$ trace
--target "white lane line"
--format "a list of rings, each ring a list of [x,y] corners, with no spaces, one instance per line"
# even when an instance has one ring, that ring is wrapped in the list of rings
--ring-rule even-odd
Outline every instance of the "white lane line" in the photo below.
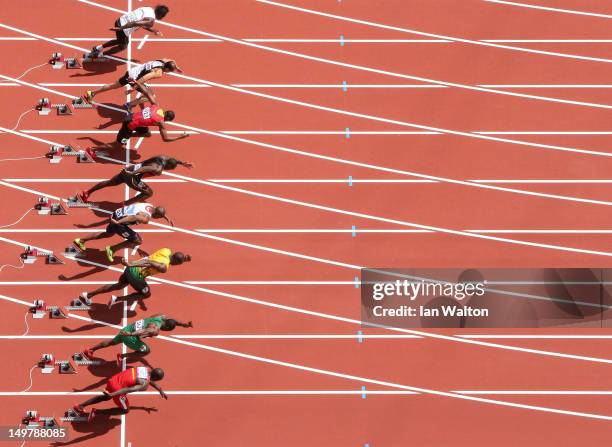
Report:
[[[448,86],[440,85],[418,84],[304,84],[262,84],[243,83],[239,84],[227,84],[232,87],[261,89],[274,88],[319,89],[413,89],[422,89],[449,88]],[[612,84],[475,84],[479,87],[506,89],[608,89],[612,88]],[[150,83],[157,88],[209,88],[213,86],[200,83],[155,83]],[[100,83],[40,83],[41,86],[54,87],[99,87],[105,84]],[[5,82],[7,83],[0,83],[0,87],[21,87],[16,83]]]
[[[358,334],[353,334],[205,334],[183,335],[173,335],[173,337],[181,339],[240,340],[349,340],[369,339],[374,340],[405,339],[422,339],[426,337],[414,335],[398,334]],[[612,340],[612,335],[578,335],[572,334],[550,335],[535,334],[529,335],[503,334],[483,334],[467,335],[455,334],[456,337],[472,339],[507,339],[530,340]],[[105,335],[58,335],[54,334],[44,335],[0,335],[0,340],[30,340],[96,339],[106,339],[113,338],[117,333]]]
[[[474,138],[538,148],[572,152],[610,157],[611,153],[536,143],[520,140],[516,140],[434,127],[411,123],[358,113],[285,98],[248,90],[241,89],[176,73],[169,74],[226,89],[278,101],[344,115],[408,127]],[[175,122],[171,122],[167,124],[187,130],[191,130],[264,147],[272,148],[272,146],[246,139],[184,125]],[[69,95],[37,85],[2,76],[6,80],[19,82],[20,84],[58,94],[66,97],[75,98],[75,96]],[[8,28],[20,33],[24,33],[46,41],[67,45],[49,38],[11,27],[0,23],[0,27]],[[99,106],[125,113],[124,110],[104,105],[98,104]],[[331,158],[313,154],[302,153],[312,157],[331,159]],[[124,63],[124,60],[110,56],[110,58]],[[292,153],[299,153],[293,149]],[[76,47],[84,52],[86,50]]]
[[[344,137],[346,136],[346,130],[217,130],[214,132],[230,135],[338,135]],[[603,136],[612,135],[612,131],[468,131],[471,133],[482,135],[561,135]],[[21,132],[31,134],[80,134],[84,133],[93,134],[116,134],[116,131],[102,130],[78,129],[20,129]],[[421,131],[364,131],[350,130],[350,136],[365,135],[403,135],[444,135],[444,132]],[[175,134],[182,134],[182,131],[168,131],[168,133]],[[140,137],[137,143],[138,147],[142,143],[143,137]],[[152,131],[151,134],[159,134],[159,131]],[[191,134],[198,134],[192,131]]]
[[[144,46],[147,40],[149,35],[147,34],[145,34],[144,38],[141,39],[139,45],[137,47],[138,50],[141,50]]]
[[[415,391],[397,390],[356,390],[351,390],[183,390],[177,391],[165,390],[166,395],[181,396],[306,396],[335,396],[374,395],[395,396],[416,395],[423,394]],[[450,390],[451,393],[467,395],[520,395],[579,396],[587,395],[598,396],[605,396],[612,395],[612,391],[604,390]],[[97,391],[70,392],[64,391],[29,391],[27,392],[0,392],[0,396],[7,397],[15,397],[42,396],[46,397],[65,396],[79,396],[100,395]],[[132,395],[155,396],[159,395],[158,391],[131,392]]]
[[[612,43],[612,39],[476,39],[480,42],[503,43],[607,43]],[[442,39],[373,39],[343,38],[341,42],[348,43],[379,43],[383,44],[388,43],[425,44],[434,43],[455,43],[455,41]],[[339,44],[341,41],[339,38],[332,39],[314,38],[240,38],[247,42],[272,43],[324,43]],[[210,43],[220,43],[225,42],[221,39],[207,38],[149,38],[148,35],[143,38],[135,38],[131,41],[141,43],[144,40],[151,43],[176,42]],[[108,37],[60,37],[54,37],[54,39],[65,42],[95,42],[104,41]],[[33,41],[37,39],[30,37],[20,37],[7,36],[0,37],[0,41]]]
[[[468,179],[464,181],[486,184],[592,184],[596,185],[612,183],[612,179]],[[348,185],[348,179],[343,179],[205,179],[206,181],[227,184],[325,184],[339,184]],[[73,178],[54,178],[50,179],[44,178],[3,178],[2,181],[13,183],[74,183],[99,182],[107,179]],[[435,180],[387,179],[357,179],[353,177],[350,181],[354,184],[436,184],[443,183]],[[146,183],[187,183],[187,180],[175,179],[148,179]]]
[[[598,13],[588,12],[566,9],[557,8],[538,5],[529,4],[502,0],[483,0],[490,3],[494,3],[533,9],[564,13],[578,15],[588,16],[601,18],[612,19],[612,15]]]
[[[245,45],[267,51],[287,55],[304,59],[352,69],[429,83],[470,90],[537,100],[591,107],[607,109],[611,109],[612,105],[592,103],[540,96],[514,92],[490,89],[476,86],[442,81],[399,73],[353,64],[346,63],[295,52],[262,45],[228,37],[205,32],[161,21],[159,23],[175,28],[220,39],[241,45]],[[86,0],[77,0],[84,3],[118,12],[123,12],[120,10]],[[169,73],[170,75],[186,79],[196,80],[198,79],[176,73]],[[38,37],[17,28],[17,32],[25,33],[33,37]],[[485,45],[503,47],[501,45],[490,43],[481,43]],[[541,52],[537,50],[522,49],[525,51],[536,52]],[[208,83],[219,87],[222,85],[209,82]],[[612,62],[612,60],[602,59],[602,61],[608,62]],[[228,85],[223,88],[233,88]],[[576,58],[584,58],[581,55]],[[507,47],[513,49],[518,47]],[[6,27],[6,25],[0,25]]]
[[[466,39],[431,33],[424,32],[416,30],[382,24],[323,12],[291,5],[269,0],[256,0],[256,2],[304,13],[321,16],[337,20],[360,24],[372,27],[390,30],[433,38],[437,39],[441,39],[468,44],[484,46],[520,52],[573,59],[577,60],[598,62],[611,63],[612,59],[599,58],[566,53],[538,50],[528,48],[505,45],[497,43]],[[104,6],[86,0],[78,0],[78,1],[100,7]],[[188,30],[187,28],[169,24],[168,22],[161,22],[169,26],[181,29]],[[202,33],[212,37],[221,38],[221,36],[217,36],[209,33]]]
[[[516,403],[449,392],[411,386],[369,378],[317,368],[295,363],[277,360],[269,358],[197,343],[169,336],[158,335],[158,339],[164,340],[208,351],[276,366],[280,366],[302,371],[359,382],[362,386],[364,383],[442,397],[452,398],[507,407],[587,418],[612,421],[612,416],[565,410],[554,408]],[[2,298],[30,306],[32,304],[1,295]],[[86,317],[69,314],[70,317],[86,321],[96,321]],[[107,323],[99,322],[108,327],[116,327]]]
[[[337,396],[374,395],[395,396],[416,395],[423,394],[415,391],[399,390],[356,390],[351,390],[182,390],[178,391],[164,390],[167,395],[180,396],[296,396]],[[607,396],[612,395],[612,391],[606,390],[451,390],[450,393],[469,395],[508,395],[527,396],[536,395],[559,396],[582,396],[586,395],[597,396]],[[30,391],[26,392],[0,392],[1,397],[29,397],[36,396],[41,397],[70,396],[87,396],[100,395],[97,391],[70,392],[64,391]],[[158,391],[131,392],[132,395],[155,396],[159,395]]]
[[[610,252],[582,249],[549,244],[530,242],[514,239],[504,238],[443,228],[380,217],[314,204],[256,192],[180,175],[164,171],[164,175],[231,191],[305,207],[336,213],[394,224],[459,236],[466,236],[474,238],[526,246],[602,256],[612,256]],[[46,195],[53,199],[53,196],[5,182],[0,182],[0,184],[38,195]],[[49,143],[49,141],[0,127],[0,129],[35,140]],[[246,244],[228,239],[215,237],[207,234],[205,237],[231,243],[248,246],[254,244]],[[151,225],[172,230],[174,228],[158,223],[151,223]],[[120,163],[120,161],[105,157],[106,159]],[[321,258],[306,257],[311,260],[318,260]],[[608,201],[603,204],[612,204]],[[194,233],[202,236],[202,233]]]
[[[257,228],[251,229],[241,228],[227,229],[197,229],[191,230],[207,234],[435,234],[436,231],[408,229],[336,229],[332,228],[322,229],[307,229],[303,228],[289,229],[282,229],[278,228],[269,229]],[[550,230],[534,229],[461,229],[460,231],[482,234],[550,234],[561,235],[590,234],[595,235],[612,234],[612,229],[554,229]],[[24,229],[0,229],[0,233],[4,233],[9,234],[30,233],[34,234],[39,233],[70,233],[95,233],[101,231],[98,229],[40,229],[26,228]],[[169,229],[145,229],[138,229],[138,233],[172,233],[173,231]],[[136,254],[136,250],[132,250],[132,255]]]
[[[94,182],[98,182],[103,181],[108,179],[98,178],[100,179],[92,178],[73,178],[69,179],[49,178],[8,178],[6,179],[1,179],[4,181],[14,183],[73,183]],[[186,183],[186,181],[177,179],[148,179],[146,183]]]
[[[140,137],[137,141],[134,147],[135,150],[139,149],[144,140],[144,137]]]
[[[120,446],[123,447],[126,445],[126,425],[127,421],[126,414],[121,414],[120,435]],[[131,36],[128,36],[127,57],[125,64],[126,72],[132,67],[132,43]],[[121,352],[123,356],[121,362],[121,370],[124,371],[127,369],[127,359],[125,356],[127,352],[127,346],[123,343],[121,346]],[[126,165],[130,163],[131,140],[129,138],[125,146],[124,159]],[[121,323],[123,327],[127,326],[127,301],[123,301],[122,312],[122,318]],[[130,87],[126,84],[125,89],[125,99],[128,104],[131,100]],[[126,184],[124,187],[124,200],[128,200],[130,196],[130,189]],[[127,0],[128,14],[131,14],[132,10],[132,0]],[[123,257],[127,260],[129,260],[129,251],[127,247],[123,251]],[[129,290],[127,284],[123,289],[124,295],[127,295]],[[140,45],[144,45],[147,34]]]

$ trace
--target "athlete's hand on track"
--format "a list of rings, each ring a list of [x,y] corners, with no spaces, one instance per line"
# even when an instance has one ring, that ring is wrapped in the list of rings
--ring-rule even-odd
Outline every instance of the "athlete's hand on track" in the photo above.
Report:
[[[192,321],[189,321],[186,326],[187,327],[192,328],[193,326],[193,325]]]
[[[153,33],[157,36],[162,37],[163,35],[164,34],[160,31],[156,31]]]
[[[186,168],[190,169],[194,167],[194,164],[190,162],[183,162],[183,166],[188,167]]]
[[[121,262],[121,264],[127,267],[129,266],[129,264],[126,258],[122,257]]]
[[[113,27],[109,29],[112,31],[117,31],[122,29],[117,27]]]
[[[104,396],[105,396],[109,399],[112,399],[112,397],[110,393],[106,390],[103,390],[102,392]]]
[[[160,395],[162,398],[167,400],[168,398],[168,397],[164,391],[163,390],[159,390]]]

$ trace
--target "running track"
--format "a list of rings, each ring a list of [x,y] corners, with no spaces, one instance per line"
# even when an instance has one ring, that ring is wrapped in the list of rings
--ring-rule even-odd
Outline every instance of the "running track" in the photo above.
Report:
[[[609,29],[612,8],[595,1],[539,1],[542,10],[505,2],[435,0],[383,1],[291,0],[290,5],[324,13],[319,14],[251,0],[207,1],[167,0],[171,10],[162,40],[137,33],[129,51],[139,61],[168,56],[177,59],[187,77],[164,77],[156,90],[163,107],[176,111],[176,130],[214,131],[165,145],[157,137],[132,142],[131,160],[164,152],[196,163],[193,171],[178,169],[155,184],[154,203],[165,205],[177,228],[150,225],[142,231],[147,252],[165,246],[191,253],[195,261],[160,277],[147,304],[149,313],[163,312],[195,323],[194,331],[176,330],[170,338],[154,340],[149,361],[166,369],[167,402],[152,393],[129,397],[136,407],[155,407],[73,428],[73,437],[81,445],[255,446],[538,445],[594,445],[610,438],[612,410],[609,400],[611,331],[597,326],[542,330],[443,330],[425,333],[367,330],[359,342],[359,267],[609,267],[612,254],[610,215],[612,51]],[[31,265],[19,270],[5,268],[0,275],[0,299],[5,322],[0,342],[6,363],[0,426],[16,424],[27,408],[58,416],[81,396],[67,395],[118,372],[116,366],[81,368],[76,376],[43,376],[36,370],[28,393],[28,370],[44,351],[63,359],[145,313],[119,306],[109,311],[103,304],[63,321],[28,319],[29,334],[23,335],[26,304],[38,298],[61,306],[82,291],[118,277],[119,257],[111,268],[94,249],[87,258],[100,266],[68,260],[60,266]],[[88,2],[61,0],[45,3],[25,1],[4,10],[0,43],[5,59],[0,90],[3,109],[0,127],[12,130],[19,116],[44,96],[56,104],[121,75],[126,65],[118,61],[79,71],[38,68],[17,81],[19,75],[59,51],[70,57],[105,39],[118,12],[148,3],[131,0]],[[0,226],[16,221],[41,194],[60,199],[119,170],[112,162],[76,166],[70,158],[55,166],[42,159],[0,162],[0,175],[4,204]],[[14,132],[1,132],[2,158],[41,157],[52,143],[91,145],[89,139],[112,141],[121,116],[104,106],[67,117],[25,115]],[[89,230],[74,227],[102,219],[86,210],[72,210],[64,218],[29,214],[16,225],[0,228],[3,264],[16,264],[25,244],[61,253],[73,238]],[[126,197],[122,187],[96,193],[109,210]],[[105,106],[124,103],[124,91],[99,96]],[[459,39],[463,42],[413,34],[411,30]],[[536,51],[482,45],[489,42]],[[113,359],[114,350],[101,351],[101,357]]]

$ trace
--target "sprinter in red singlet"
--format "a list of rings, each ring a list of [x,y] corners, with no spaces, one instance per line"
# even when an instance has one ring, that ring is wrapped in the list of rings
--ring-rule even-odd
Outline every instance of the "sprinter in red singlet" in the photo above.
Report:
[[[176,137],[169,137],[166,129],[164,123],[173,120],[175,116],[175,112],[163,110],[154,100],[152,104],[141,108],[141,110],[133,113],[129,113],[123,122],[122,126],[117,135],[116,142],[122,145],[127,144],[129,138],[135,135],[149,137],[151,134],[149,127],[154,126],[158,126],[161,137],[164,142],[170,142],[185,138],[190,135],[186,132]],[[130,109],[141,102],[137,100],[127,104]],[[145,100],[143,96],[142,103]]]
[[[109,379],[102,395],[95,396],[80,404],[74,405],[74,410],[79,414],[85,414],[85,407],[112,399],[120,410],[120,412],[125,414],[129,412],[129,401],[126,394],[133,392],[145,391],[150,385],[158,391],[163,399],[169,398],[162,389],[156,382],[162,380],[164,376],[164,371],[160,368],[155,368],[150,370],[146,367],[137,367],[131,368],[116,374]],[[90,420],[95,413],[95,409],[90,414]],[[97,413],[113,411],[111,410],[102,410]]]

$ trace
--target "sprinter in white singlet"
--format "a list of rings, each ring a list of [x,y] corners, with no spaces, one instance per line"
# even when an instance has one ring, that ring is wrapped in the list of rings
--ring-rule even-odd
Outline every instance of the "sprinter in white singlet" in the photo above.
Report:
[[[155,21],[163,19],[170,10],[166,5],[159,5],[154,8],[148,7],[142,7],[134,10],[122,16],[115,21],[114,26],[110,31],[115,31],[116,35],[115,39],[113,39],[101,45],[94,46],[91,53],[89,55],[94,58],[117,53],[126,49],[128,45],[130,36],[136,29],[141,28],[153,33],[158,36],[162,36],[161,32],[153,28]]]
[[[96,90],[89,90],[82,96],[87,102],[91,102],[96,94],[124,87],[129,84],[133,89],[138,91],[144,95],[149,96],[153,93],[151,88],[145,83],[162,77],[164,73],[175,72],[182,73],[182,70],[177,66],[176,61],[172,59],[163,58],[161,59],[149,61],[143,64],[137,65],[129,69],[123,76],[113,83],[105,85]]]
[[[172,225],[172,223],[166,216],[166,211],[164,207],[154,205],[147,203],[136,203],[116,209],[111,216],[105,231],[89,236],[78,238],[73,241],[75,246],[83,251],[87,250],[85,245],[88,241],[108,238],[117,235],[122,237],[124,241],[113,246],[105,246],[106,257],[111,262],[115,261],[113,255],[119,249],[142,244],[142,239],[140,235],[133,230],[130,226],[140,224],[145,224],[149,222],[151,218],[155,219],[164,218]]]

